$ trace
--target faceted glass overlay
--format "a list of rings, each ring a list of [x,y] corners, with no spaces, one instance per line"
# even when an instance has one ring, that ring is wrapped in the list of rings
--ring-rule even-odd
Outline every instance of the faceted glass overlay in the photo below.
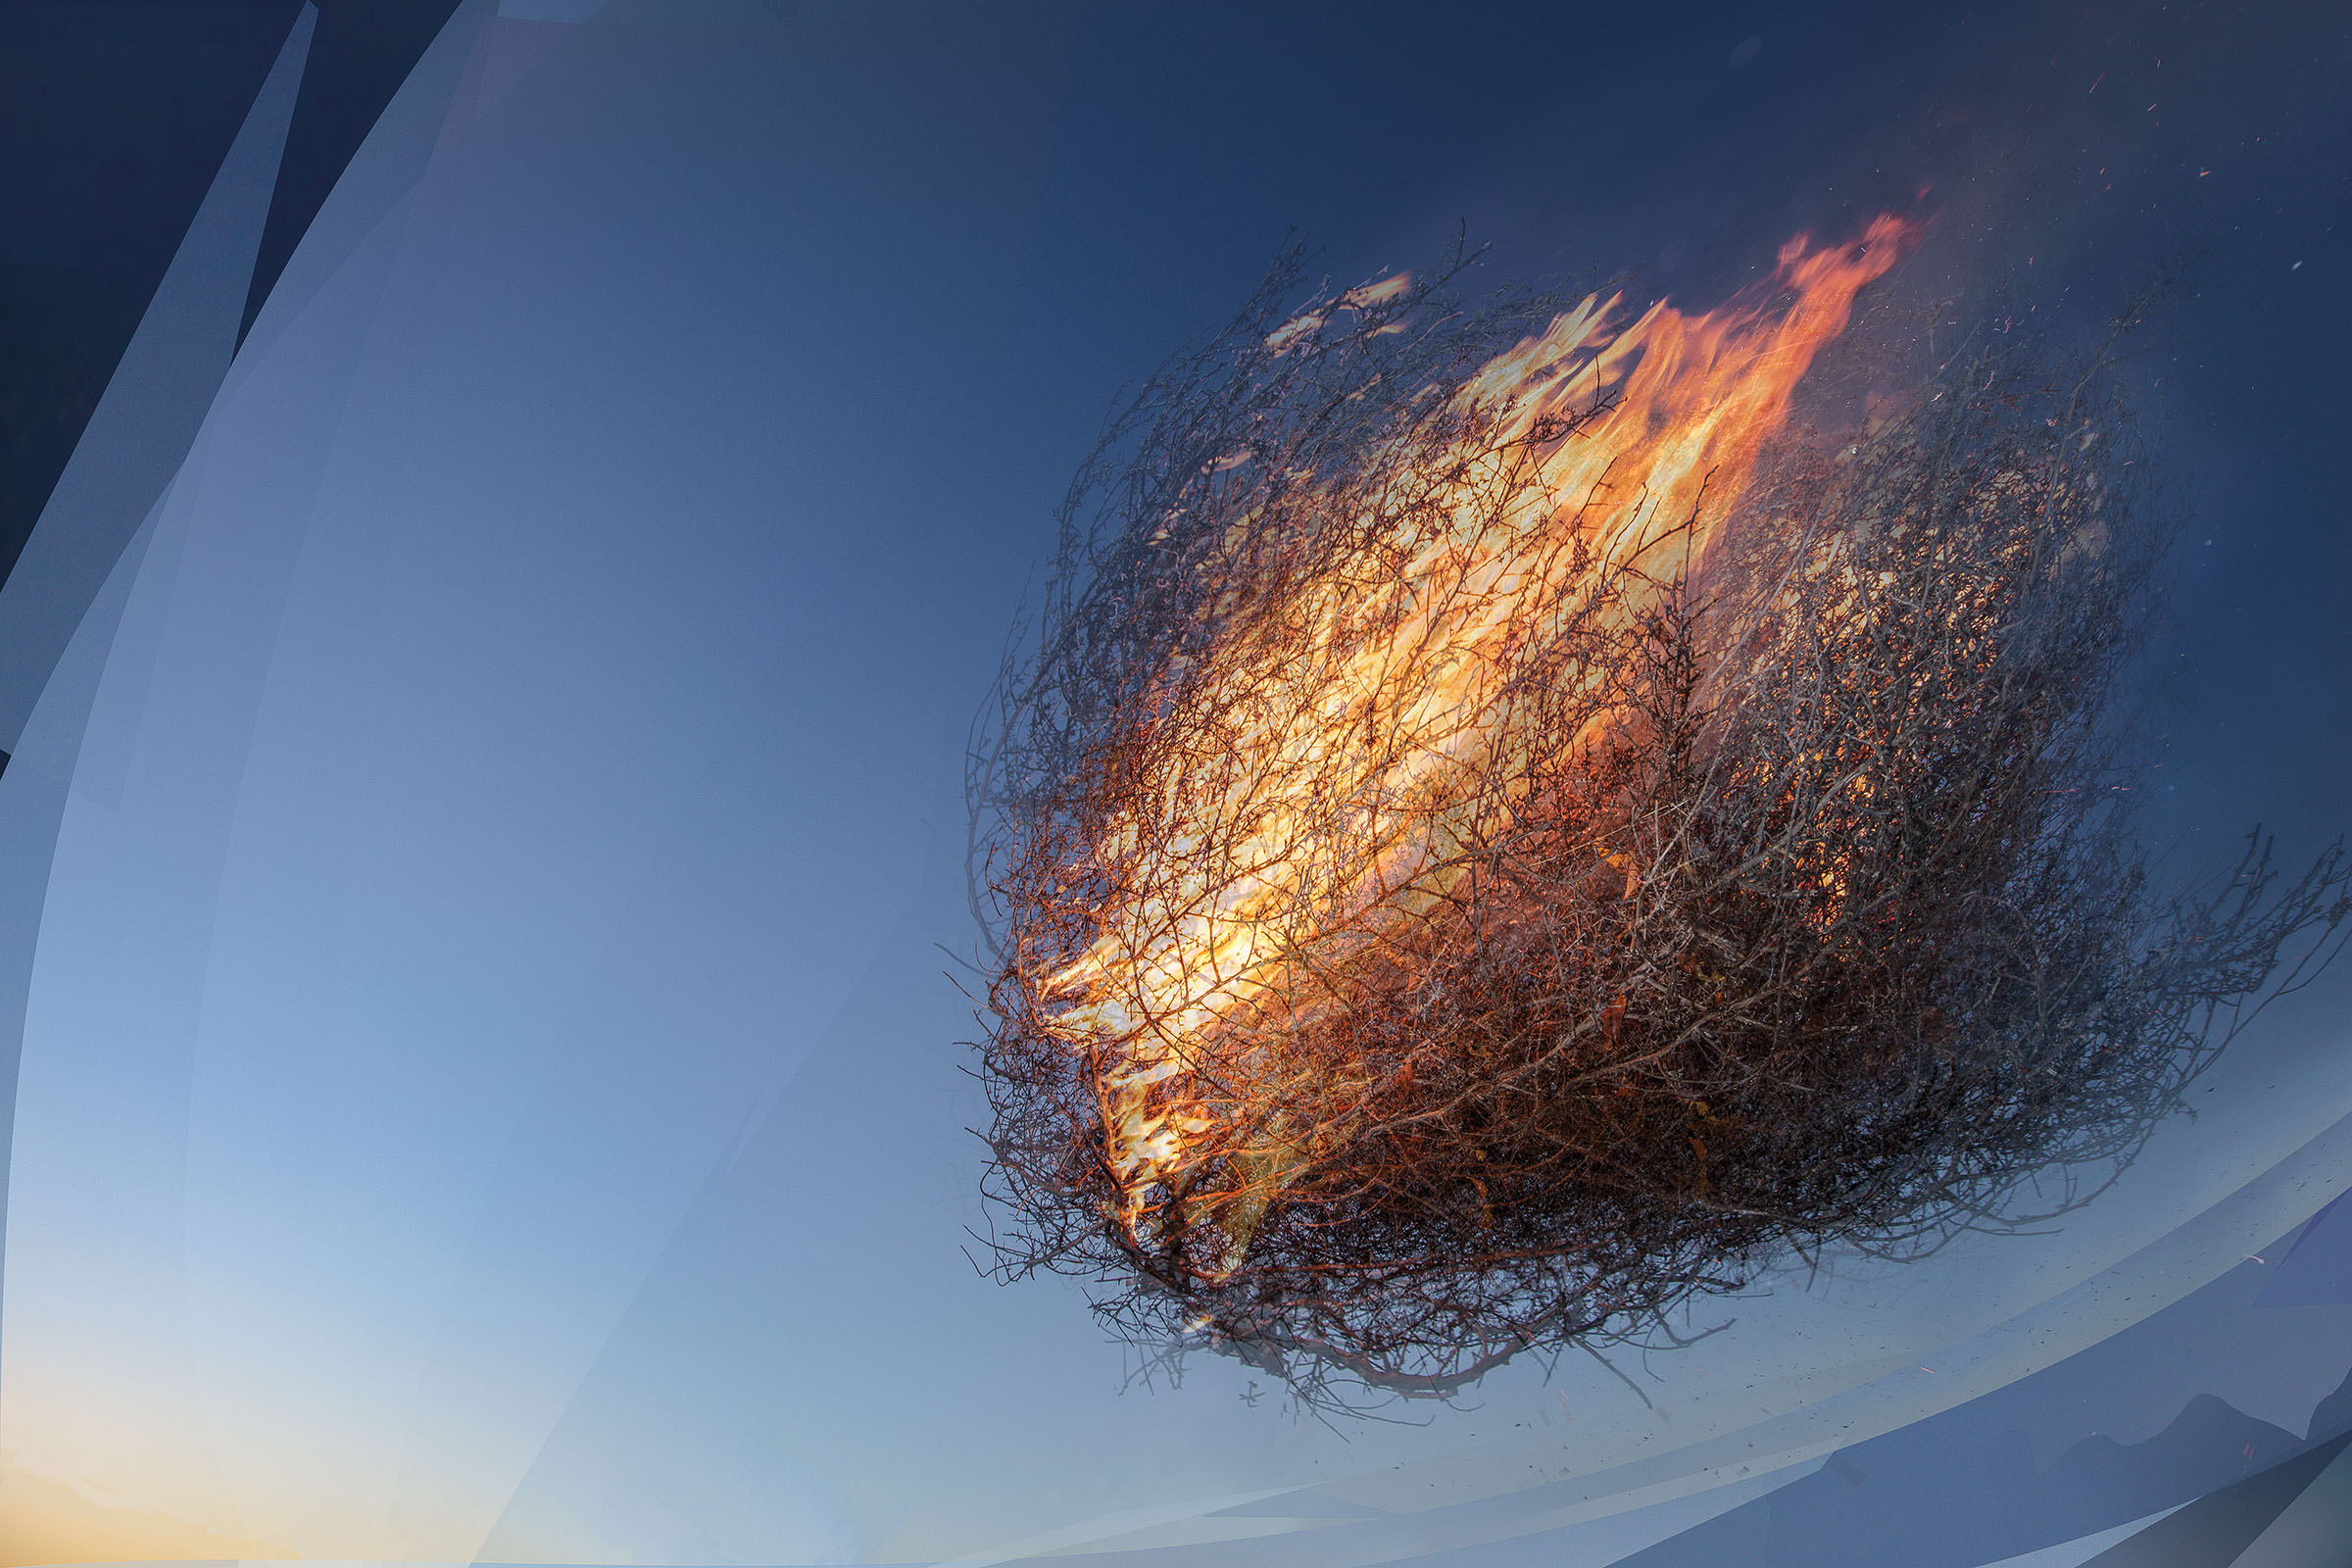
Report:
[[[12,6],[0,20],[0,90],[10,154],[0,184],[9,228],[0,249],[0,358],[8,365],[8,404],[0,418],[7,454],[0,466],[0,563],[14,563],[255,100],[301,8],[298,0],[232,7],[144,7],[129,26],[121,11],[98,15],[64,6]]]
[[[1144,1368],[1090,1318],[1080,1282],[993,1283],[972,1268],[983,1104],[971,1080],[963,747],[1017,609],[1049,568],[1054,511],[1115,391],[1238,306],[1292,224],[1341,285],[1426,264],[1463,226],[1497,280],[1634,266],[1628,299],[1712,307],[1801,232],[1836,241],[1891,210],[1925,225],[1871,330],[2036,331],[2079,342],[2155,271],[2177,279],[2128,368],[2182,509],[2170,612],[2134,671],[2157,739],[2147,824],[2174,878],[2228,862],[2258,820],[2294,864],[2345,827],[2346,697],[2328,438],[2345,420],[2341,24],[2281,9],[2242,27],[2133,6],[2095,19],[1813,12],[1779,24],[1609,22],[1534,9],[1493,35],[1382,17],[636,0],[557,10],[464,3],[419,50],[323,195],[281,182],[336,17],[300,13],[1,599],[0,1021],[21,1038],[0,1325],[0,1533],[11,1562],[289,1556],[411,1561],[1831,1564],[2294,1564],[2352,1533],[2352,1072],[2341,1050],[2342,967],[2259,1019],[2111,1191],[2038,1234],[1970,1236],[1901,1268],[1837,1255],[1690,1310],[1690,1348],[1509,1363],[1452,1402],[1299,1413],[1268,1372],[1211,1353]]]

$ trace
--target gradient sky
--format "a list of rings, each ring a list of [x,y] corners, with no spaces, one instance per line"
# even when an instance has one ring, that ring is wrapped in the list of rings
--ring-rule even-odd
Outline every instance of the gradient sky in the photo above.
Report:
[[[973,947],[962,875],[961,748],[1017,604],[1052,550],[1052,510],[1116,389],[1241,300],[1294,226],[1343,281],[1423,261],[1466,225],[1500,276],[1636,268],[1636,292],[1713,304],[1801,229],[1839,234],[1886,207],[1933,215],[1905,288],[2080,333],[2160,263],[2189,279],[2133,373],[2160,414],[2160,458],[2197,511],[2149,684],[2171,717],[2152,833],[2187,870],[2262,820],[2300,856],[2352,821],[2342,446],[2352,270],[2347,24],[2333,7],[1697,7],[1654,24],[1544,6],[1459,22],[1414,7],[836,5],[668,0],[506,10],[567,24],[531,42],[475,0],[417,70],[265,308],[190,458],[54,682],[0,795],[71,779],[26,1015],[0,1316],[0,1448],[17,1473],[216,1539],[311,1557],[690,1562],[911,1560],[1098,1540],[1310,1483],[1369,1509],[1498,1497],[1618,1458],[1658,1455],[1645,1507],[1727,1507],[1738,1490],[2046,1365],[2217,1281],[2352,1182],[2341,983],[2278,1011],[2117,1194],[2053,1236],[1973,1244],[1901,1276],[1862,1271],[1739,1306],[1740,1328],[1646,1380],[1653,1411],[1599,1366],[1511,1370],[1464,1407],[1338,1432],[1296,1420],[1228,1362],[1135,1387],[1069,1284],[990,1285],[964,1259],[983,1108],[959,1066],[971,1009],[942,971]],[[2151,1348],[2043,1413],[2038,1444],[2157,1431],[2199,1390],[2295,1430],[2352,1366],[2341,1308],[2312,1306],[2262,1355]],[[1785,1421],[1749,1478],[1692,1446],[1766,1418]],[[505,51],[495,102],[451,102],[472,51]]]

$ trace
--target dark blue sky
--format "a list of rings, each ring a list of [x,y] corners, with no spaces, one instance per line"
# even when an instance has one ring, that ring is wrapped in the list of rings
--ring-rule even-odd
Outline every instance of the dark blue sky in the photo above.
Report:
[[[2132,372],[2160,417],[2163,458],[2200,518],[2180,562],[2180,691],[2234,710],[2227,738],[2218,711],[2180,727],[2172,760],[2196,797],[2238,798],[2261,818],[2317,831],[2339,812],[2352,725],[2342,594],[2352,575],[2352,545],[2332,433],[2346,428],[2352,215],[2352,23],[2330,5],[1666,7],[1638,17],[1587,7],[1478,8],[1458,21],[1410,6],[1100,8],[1078,33],[1026,291],[1023,341],[1042,384],[1099,363],[1099,381],[1069,386],[1079,409],[1165,348],[1168,321],[1207,322],[1241,291],[1288,225],[1302,228],[1342,273],[1420,261],[1464,221],[1503,274],[1635,268],[1647,287],[1703,306],[1744,279],[1788,232],[1852,228],[1878,209],[1930,212],[1935,226],[1905,287],[1958,292],[1962,314],[2028,314],[2080,340],[2158,267],[2178,268],[2187,286]]]

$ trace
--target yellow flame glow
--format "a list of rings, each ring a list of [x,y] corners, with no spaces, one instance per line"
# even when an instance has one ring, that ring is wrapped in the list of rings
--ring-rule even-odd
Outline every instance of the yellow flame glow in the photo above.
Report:
[[[1180,1184],[1198,1141],[1227,1114],[1232,1093],[1200,1083],[1204,1043],[1248,1028],[1244,1019],[1296,1012],[1299,965],[1335,961],[1301,925],[1301,899],[1320,906],[1325,925],[1357,933],[1416,917],[1440,899],[1475,807],[1469,781],[1490,774],[1497,750],[1530,743],[1514,729],[1514,701],[1501,676],[1513,640],[1542,635],[1568,574],[1639,563],[1664,539],[1700,553],[1750,483],[1761,447],[1786,424],[1793,390],[1822,348],[1848,324],[1857,291],[1888,270],[1912,229],[1900,220],[1880,218],[1856,245],[1815,247],[1802,235],[1783,247],[1773,278],[1714,312],[1688,316],[1661,301],[1622,325],[1622,297],[1591,298],[1484,367],[1461,395],[1501,416],[1481,450],[1586,418],[1575,437],[1539,446],[1534,472],[1500,510],[1464,492],[1432,508],[1402,554],[1341,556],[1298,593],[1280,657],[1234,649],[1214,728],[1223,779],[1213,822],[1146,817],[1195,808],[1199,789],[1137,787],[1130,822],[1104,840],[1114,856],[1149,840],[1155,863],[1103,910],[1093,946],[1049,981],[1056,1034],[1097,1055],[1100,1110],[1130,1234],[1145,1223],[1151,1191]],[[1256,1133],[1261,1181],[1222,1220],[1236,1260],[1264,1203],[1265,1179],[1314,1152],[1287,1145],[1279,1117]],[[1333,311],[1397,298],[1409,285],[1397,276],[1340,297]],[[1278,354],[1324,324],[1328,311],[1295,318],[1267,341]]]

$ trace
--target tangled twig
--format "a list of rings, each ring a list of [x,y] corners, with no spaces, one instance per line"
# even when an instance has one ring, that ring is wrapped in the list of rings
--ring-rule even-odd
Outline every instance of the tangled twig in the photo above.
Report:
[[[1874,427],[1830,445],[1782,432],[1786,403],[1749,410],[1750,443],[1671,483],[1652,446],[1562,489],[1579,442],[1673,441],[1619,334],[1538,297],[1470,312],[1450,296],[1463,256],[1429,279],[1323,295],[1293,313],[1294,258],[1227,331],[1172,362],[1122,413],[1072,489],[1054,584],[1012,654],[973,756],[974,888],[995,956],[981,1054],[999,1272],[1070,1271],[1098,1281],[1098,1310],[1139,1344],[1216,1346],[1322,1396],[1343,1384],[1442,1396],[1518,1354],[1654,1338],[1670,1308],[1827,1245],[1914,1258],[1968,1228],[2020,1226],[2071,1209],[2112,1180],[2249,1016],[2341,946],[2349,874],[2339,850],[2287,879],[2261,839],[2218,888],[2159,894],[2132,838],[2131,774],[2110,713],[2169,536],[2126,408],[2094,363],[2064,372],[2016,343],[1964,358]],[[1724,355],[1770,353],[1812,297],[1756,312]]]

